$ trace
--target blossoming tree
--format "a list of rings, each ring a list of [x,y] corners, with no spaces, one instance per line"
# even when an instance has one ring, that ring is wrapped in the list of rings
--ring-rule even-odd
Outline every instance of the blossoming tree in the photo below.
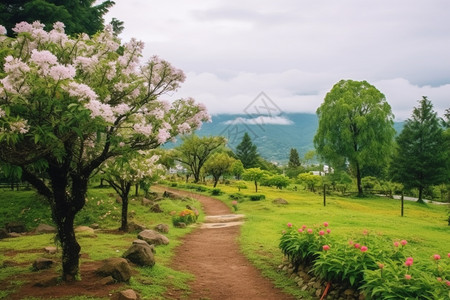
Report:
[[[155,148],[178,134],[188,133],[209,119],[206,108],[191,99],[181,99],[171,103],[158,99],[161,95],[176,90],[185,77],[182,71],[173,67],[167,62],[155,56],[145,63],[140,63],[144,43],[132,39],[123,45],[114,35],[110,26],[93,37],[81,34],[76,37],[68,37],[64,32],[64,24],[57,22],[51,31],[46,32],[39,22],[29,23],[21,22],[13,28],[16,38],[8,38],[4,27],[0,25],[0,160],[22,168],[22,176],[49,200],[53,218],[58,230],[58,236],[62,246],[62,270],[63,280],[72,280],[78,276],[80,246],[76,239],[73,228],[74,216],[84,207],[88,181],[93,172],[107,159],[135,151]],[[50,180],[42,180],[42,173]]]
[[[153,155],[147,151],[137,151],[124,156],[115,157],[105,162],[102,168],[103,177],[114,189],[121,198],[122,202],[121,223],[120,231],[128,231],[128,198],[131,187],[144,181],[148,185],[152,182],[156,181],[162,174],[165,169],[159,162],[159,155]]]

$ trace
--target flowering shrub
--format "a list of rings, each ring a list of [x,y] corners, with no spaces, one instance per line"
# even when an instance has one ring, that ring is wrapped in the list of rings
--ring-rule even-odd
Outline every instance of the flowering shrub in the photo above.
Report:
[[[172,222],[175,227],[181,223],[188,225],[196,222],[198,218],[198,212],[196,209],[192,210],[188,209],[185,209],[178,213],[179,214],[174,214],[172,217]]]
[[[351,285],[364,290],[367,299],[450,299],[450,253],[444,256],[437,253],[424,260],[418,257],[417,261],[412,257],[407,240],[392,241],[385,237],[373,234],[366,230],[360,235],[345,242],[336,239],[330,234],[329,225],[326,221],[322,226],[308,227],[304,225],[298,229],[291,223],[287,223],[287,228],[283,231],[280,241],[279,247],[288,258],[296,270],[300,264],[311,266],[314,275],[328,281],[340,282]]]

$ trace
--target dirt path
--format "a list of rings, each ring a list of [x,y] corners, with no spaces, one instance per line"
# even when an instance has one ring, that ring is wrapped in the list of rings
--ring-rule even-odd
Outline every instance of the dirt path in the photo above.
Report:
[[[276,287],[267,279],[263,277],[260,273],[241,253],[236,239],[240,233],[240,226],[205,228],[198,228],[184,237],[180,246],[175,249],[175,256],[170,266],[176,270],[185,271],[195,275],[195,279],[191,284],[192,293],[188,296],[184,296],[172,291],[166,295],[173,299],[209,299],[214,300],[218,299],[239,300],[260,300],[265,299],[272,300],[294,299],[294,297],[286,294]],[[156,186],[151,189],[158,192],[170,191],[177,194],[194,198],[201,202],[206,215],[222,215],[231,213],[229,208],[221,202],[210,197],[189,192],[176,190],[160,186]]]

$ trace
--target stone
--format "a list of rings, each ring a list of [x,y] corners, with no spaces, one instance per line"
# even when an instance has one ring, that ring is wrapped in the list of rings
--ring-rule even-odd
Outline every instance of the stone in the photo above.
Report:
[[[134,222],[129,222],[128,225],[128,232],[136,232],[140,231],[138,232],[145,230],[146,228],[145,226],[138,224]]]
[[[128,290],[125,290],[118,292],[118,296],[114,299],[121,300],[134,300],[138,299],[138,296],[135,291],[131,289],[126,289]]]
[[[33,269],[36,271],[51,268],[52,266],[55,262],[54,260],[45,258],[37,258],[33,263]]]
[[[322,294],[322,293],[321,289],[317,289],[315,293],[316,297],[320,298]]]
[[[165,224],[159,224],[154,227],[155,230],[161,233],[168,233],[169,231],[169,225]]]
[[[138,238],[143,240],[147,242],[148,244],[152,245],[165,245],[169,244],[169,239],[165,236],[153,230],[143,230],[138,234]]]
[[[113,284],[115,283],[115,279],[111,276],[106,276],[108,277],[105,277],[98,281],[98,284],[101,285],[108,285]]]
[[[91,228],[95,230],[100,228],[100,225],[98,223],[94,223],[90,225]]]
[[[146,198],[142,198],[141,203],[141,205],[145,206],[149,206],[153,205],[153,201],[150,200]]]
[[[151,212],[156,213],[160,213],[164,212],[163,210],[158,203],[156,203],[152,205],[150,209]]]
[[[44,248],[44,251],[49,254],[56,254],[57,250],[58,249],[54,246],[48,246]]]
[[[176,224],[175,227],[180,228],[186,228],[187,226],[184,222],[180,222]]]
[[[288,204],[288,201],[282,198],[276,198],[278,199],[274,199],[272,202],[273,204],[286,205]]]
[[[57,231],[56,227],[46,224],[39,224],[34,231],[36,235],[37,234],[52,233],[56,233]]]
[[[82,232],[92,234],[94,234],[94,229],[87,226],[79,226],[74,229],[75,232]]]
[[[23,233],[27,231],[24,223],[16,221],[17,222],[10,222],[5,225],[5,227],[6,231],[10,233],[12,232],[19,233]]]
[[[151,248],[152,252],[155,254],[156,252],[155,245],[151,245],[146,242],[146,241],[138,239],[135,240],[131,243],[134,244],[138,244],[145,245]]]
[[[8,237],[13,238],[19,237],[23,236],[19,233],[13,232],[9,233],[8,232]]]
[[[140,266],[148,266],[152,267],[155,263],[155,259],[152,250],[149,245],[141,244],[132,244],[130,248],[123,254],[123,257],[136,264]]]
[[[131,277],[131,268],[128,263],[128,261],[124,258],[110,258],[103,261],[103,265],[98,269],[97,269],[96,273],[102,276],[112,276],[116,281],[123,282],[128,282]]]

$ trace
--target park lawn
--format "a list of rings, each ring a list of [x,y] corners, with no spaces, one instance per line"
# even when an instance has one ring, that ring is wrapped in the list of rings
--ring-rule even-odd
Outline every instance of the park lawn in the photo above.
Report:
[[[189,227],[182,229],[171,226],[171,211],[181,211],[188,204],[195,207],[201,212],[200,219],[204,217],[199,203],[193,200],[185,201],[163,199],[159,203],[164,213],[149,213],[149,207],[145,207],[140,204],[141,197],[130,196],[129,211],[129,221],[151,228],[160,223],[170,224],[170,231],[166,235],[170,240],[170,244],[157,246],[155,255],[156,263],[153,268],[137,267],[138,274],[134,275],[126,288],[133,288],[147,299],[164,299],[164,294],[169,288],[189,292],[188,281],[192,279],[192,275],[176,271],[168,267],[174,248],[180,244],[179,238],[192,231],[193,227]],[[77,239],[81,246],[81,263],[92,261],[97,261],[112,257],[120,257],[130,246],[133,240],[137,238],[137,233],[118,233],[117,229],[120,225],[120,204],[115,201],[117,197],[111,188],[91,188],[88,192],[86,205],[76,218],[75,224],[88,226],[94,223],[100,224],[101,231],[96,231],[95,234],[77,233]],[[3,287],[0,293],[1,300],[25,283],[19,275],[31,272],[32,262],[39,257],[48,257],[60,262],[61,258],[61,251],[54,255],[44,254],[43,247],[55,245],[54,234],[43,234],[39,235],[30,235],[0,240],[0,283]],[[0,224],[20,220],[25,223],[28,230],[32,230],[41,223],[52,224],[50,210],[44,199],[38,196],[32,191],[18,191],[0,190],[0,220]],[[60,271],[58,266],[55,270],[55,276]]]
[[[405,200],[404,209],[404,217],[400,216],[400,201],[376,196],[368,196],[364,198],[333,196],[327,196],[325,208],[323,204],[323,196],[301,189],[294,191],[293,187],[281,190],[270,187],[258,187],[258,193],[255,193],[253,182],[245,182],[248,188],[239,190],[236,186],[219,184],[216,188],[220,189],[224,194],[215,197],[223,201],[232,208],[230,194],[252,195],[257,194],[265,194],[265,199],[258,201],[250,201],[247,197],[238,201],[238,213],[246,214],[246,221],[241,228],[241,235],[239,239],[242,251],[252,263],[262,270],[263,274],[273,280],[279,286],[292,293],[293,282],[280,275],[277,266],[283,262],[283,255],[278,246],[282,231],[287,229],[286,224],[291,222],[296,229],[304,225],[311,228],[321,226],[324,222],[328,222],[331,233],[335,238],[347,241],[362,239],[364,230],[370,235],[381,235],[393,242],[407,239],[408,245],[406,246],[417,262],[432,263],[431,258],[433,254],[439,254],[445,258],[450,251],[450,227],[447,223],[447,205],[421,204]],[[277,198],[282,198],[288,201],[289,205],[276,205],[271,201]],[[212,185],[206,187],[212,190]],[[207,191],[202,194],[212,194]]]

